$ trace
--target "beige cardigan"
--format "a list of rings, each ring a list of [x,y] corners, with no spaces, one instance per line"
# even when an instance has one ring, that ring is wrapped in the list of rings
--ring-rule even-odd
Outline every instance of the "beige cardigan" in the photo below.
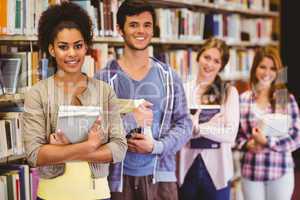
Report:
[[[23,137],[28,161],[31,166],[36,166],[38,152],[41,146],[48,143],[50,134],[55,132],[58,110],[59,105],[70,105],[72,97],[65,94],[54,82],[54,76],[39,82],[31,88],[29,92],[26,93],[25,98],[23,120]],[[111,150],[114,163],[122,161],[124,159],[127,149],[127,145],[122,122],[120,116],[115,94],[111,88],[105,83],[101,81],[93,79],[88,79],[88,84],[87,88],[78,98],[84,106],[100,106],[103,112],[102,120],[102,124],[104,131],[104,136],[103,143],[106,143],[108,147]],[[43,178],[53,178],[63,174],[65,165],[60,163],[59,165],[55,165],[39,167],[40,176]],[[97,178],[107,176],[109,165],[108,163],[90,163],[90,166],[93,176]]]

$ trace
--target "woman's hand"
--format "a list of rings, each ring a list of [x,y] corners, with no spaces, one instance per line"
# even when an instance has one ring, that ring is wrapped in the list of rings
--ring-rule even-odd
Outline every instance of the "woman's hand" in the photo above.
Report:
[[[249,139],[246,145],[246,147],[250,152],[254,153],[258,153],[263,150],[263,146],[256,142],[255,139],[251,138],[250,141]]]
[[[224,125],[226,121],[225,120],[224,114],[222,113],[218,113],[214,115],[214,116],[208,121],[217,125]]]
[[[254,140],[259,144],[263,146],[266,146],[268,141],[267,142],[267,137],[262,133],[260,129],[256,128],[252,128],[252,135]]]
[[[67,139],[61,130],[58,130],[57,132],[50,135],[50,144],[61,145],[71,144],[70,143],[68,139]]]
[[[201,109],[197,109],[195,113],[193,114],[191,114],[191,119],[193,123],[193,125],[195,125],[199,124],[199,116],[201,112]]]
[[[103,130],[101,122],[101,117],[98,117],[95,121],[90,130],[89,130],[87,142],[91,145],[94,150],[95,150],[102,144],[103,136]]]

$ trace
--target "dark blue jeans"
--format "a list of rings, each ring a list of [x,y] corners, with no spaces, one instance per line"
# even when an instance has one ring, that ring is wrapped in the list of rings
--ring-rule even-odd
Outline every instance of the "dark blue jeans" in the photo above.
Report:
[[[227,187],[224,188],[217,191],[212,180],[208,172],[204,162],[200,154],[199,154],[194,161],[186,176],[183,184],[180,189],[180,199],[183,200],[198,200],[202,199],[209,200],[230,200],[230,182]]]

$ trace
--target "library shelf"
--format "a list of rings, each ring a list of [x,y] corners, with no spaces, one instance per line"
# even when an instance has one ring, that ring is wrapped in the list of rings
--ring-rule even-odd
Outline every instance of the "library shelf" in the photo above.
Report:
[[[156,45],[160,44],[179,45],[202,45],[205,41],[206,40],[194,39],[184,39],[176,38],[172,39],[164,38],[158,38],[156,37],[152,39],[152,44]],[[249,47],[254,46],[262,46],[267,44],[277,46],[279,45],[279,41],[254,42],[248,41],[227,41],[228,45],[231,46]],[[35,36],[14,35],[13,35],[8,35],[10,36],[0,36],[0,41],[15,42],[13,41],[20,42],[37,42],[37,37]],[[94,37],[93,42],[98,43],[102,43],[115,44],[119,45],[123,44],[123,38],[119,37]]]

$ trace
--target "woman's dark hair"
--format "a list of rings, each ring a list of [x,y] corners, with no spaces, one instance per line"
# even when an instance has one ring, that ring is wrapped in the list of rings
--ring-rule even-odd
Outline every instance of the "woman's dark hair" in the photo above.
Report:
[[[207,99],[209,104],[220,104],[226,100],[226,90],[227,84],[223,81],[219,75],[217,75],[214,81],[205,92],[203,95],[203,98]],[[198,52],[196,59],[197,61],[198,62],[203,52],[209,49],[214,48],[218,49],[221,55],[221,67],[220,71],[222,71],[225,67],[229,60],[229,48],[226,43],[222,40],[217,38],[209,38],[211,39],[207,39]]]
[[[65,28],[70,29],[75,29],[79,31],[82,35],[85,43],[89,46],[92,44],[93,32],[93,28],[92,21],[86,11],[78,5],[74,3],[70,2],[61,2],[63,3],[50,6],[43,12],[39,20],[38,29],[38,45],[42,52],[45,52],[48,58],[51,58],[50,54],[48,50],[49,45],[54,43],[54,40],[59,32]],[[55,68],[56,66],[54,58],[52,60]]]
[[[156,22],[156,16],[154,8],[146,1],[142,0],[125,0],[121,5],[118,10],[117,15],[117,24],[118,24],[120,29],[123,30],[124,30],[124,26],[126,19],[127,16],[130,16],[137,15],[144,12],[150,12],[153,20],[153,27],[155,26]]]

